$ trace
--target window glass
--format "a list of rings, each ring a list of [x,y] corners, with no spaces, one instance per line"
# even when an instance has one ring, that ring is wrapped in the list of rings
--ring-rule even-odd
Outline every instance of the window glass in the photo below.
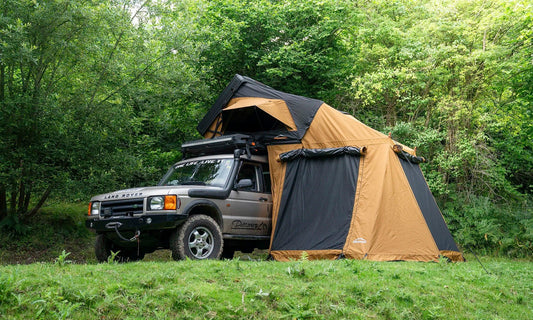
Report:
[[[271,179],[269,169],[269,165],[267,164],[262,164],[262,168],[263,184],[263,189],[265,193],[271,193]]]
[[[160,183],[160,185],[205,185],[221,187],[225,186],[232,168],[233,163],[233,159],[214,159],[212,160],[202,160],[180,163],[173,167],[165,176]]]
[[[257,172],[256,174],[257,168],[257,166],[247,163],[243,163],[240,170],[238,175],[237,182],[241,181],[243,179],[249,179],[251,180],[253,185],[251,187],[240,189],[243,191],[250,191],[255,192],[259,191],[258,185]]]

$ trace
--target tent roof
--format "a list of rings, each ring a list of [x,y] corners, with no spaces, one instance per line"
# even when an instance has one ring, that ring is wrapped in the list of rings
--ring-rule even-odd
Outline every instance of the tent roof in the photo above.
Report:
[[[197,129],[201,135],[205,135],[211,125],[227,106],[231,99],[247,97],[269,99],[283,100],[285,103],[292,117],[292,123],[288,124],[286,119],[280,120],[291,129],[297,129],[294,131],[289,131],[289,135],[293,138],[300,139],[304,136],[312,121],[318,109],[323,103],[322,101],[296,95],[290,94],[276,90],[251,78],[239,75],[235,76],[219,96],[212,107],[200,122]],[[291,128],[293,123],[296,128]]]

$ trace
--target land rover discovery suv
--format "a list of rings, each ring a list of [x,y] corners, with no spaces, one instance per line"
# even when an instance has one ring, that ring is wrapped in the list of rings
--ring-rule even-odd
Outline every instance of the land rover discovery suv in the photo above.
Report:
[[[250,252],[257,248],[261,249],[268,248],[271,230],[272,199],[270,189],[270,176],[266,153],[252,141],[251,137],[244,135],[231,135],[213,139],[188,142],[181,146],[185,159],[173,165],[156,186],[122,190],[96,196],[91,199],[86,226],[96,232],[95,254],[98,261],[107,261],[112,254],[120,261],[133,261],[143,259],[144,255],[159,249],[170,249],[174,260],[189,259],[205,259],[232,258],[235,251]]]

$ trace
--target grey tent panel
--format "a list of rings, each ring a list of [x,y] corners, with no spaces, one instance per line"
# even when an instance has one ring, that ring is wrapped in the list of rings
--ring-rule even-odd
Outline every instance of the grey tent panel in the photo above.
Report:
[[[439,250],[459,251],[448,228],[429,188],[425,180],[421,170],[418,164],[400,158],[400,162],[413,192],[424,217],[427,225]]]
[[[287,163],[285,179],[275,232],[272,242],[271,250],[311,250],[342,249],[345,243],[352,217],[359,166],[359,156],[346,154],[341,156],[321,158],[296,157]]]

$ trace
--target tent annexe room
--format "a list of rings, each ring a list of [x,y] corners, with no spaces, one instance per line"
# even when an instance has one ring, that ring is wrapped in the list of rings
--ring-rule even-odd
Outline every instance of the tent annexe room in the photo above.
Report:
[[[304,250],[310,259],[336,259],[341,257],[382,261],[406,260],[419,261],[436,261],[442,255],[453,261],[464,261],[463,257],[456,244],[430,191],[419,166],[425,159],[416,155],[414,150],[367,126],[356,119],[333,108],[321,101],[282,92],[247,77],[236,75],[198,125],[198,131],[206,138],[237,133],[249,134],[267,146],[273,195],[272,230],[270,253],[274,259],[281,261],[300,258]]]

